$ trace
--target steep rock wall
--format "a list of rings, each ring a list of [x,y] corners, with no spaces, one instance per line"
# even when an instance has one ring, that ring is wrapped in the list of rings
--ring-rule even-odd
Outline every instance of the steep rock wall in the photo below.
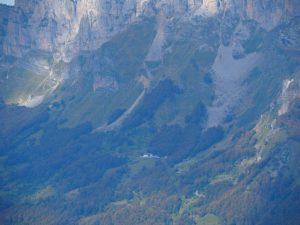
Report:
[[[213,16],[225,10],[231,10],[236,12],[244,18],[249,18],[257,21],[263,27],[270,30],[276,26],[288,16],[299,15],[300,9],[299,3],[295,0],[246,0],[242,1],[238,0],[176,0],[172,1],[168,0],[126,0],[122,1],[114,0],[44,0],[40,1],[34,0],[16,0],[16,4],[14,8],[6,13],[1,13],[0,20],[6,20],[6,33],[1,35],[0,44],[1,54],[7,55],[22,56],[29,50],[41,50],[55,53],[57,59],[69,60],[80,51],[84,51],[97,49],[114,35],[127,27],[143,16],[155,16],[159,11],[163,11],[165,16],[169,18],[176,17]],[[2,12],[4,6],[0,5]]]

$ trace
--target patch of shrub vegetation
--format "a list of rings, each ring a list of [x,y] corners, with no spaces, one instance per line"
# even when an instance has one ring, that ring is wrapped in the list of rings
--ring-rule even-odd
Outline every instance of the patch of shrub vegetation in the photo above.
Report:
[[[190,115],[186,116],[185,118],[185,122],[189,125],[202,125],[207,118],[207,111],[205,105],[200,101],[196,106]]]
[[[127,110],[125,109],[116,109],[110,116],[108,119],[107,125],[108,124],[110,124],[114,122],[121,116],[122,116],[122,114]]]
[[[129,121],[125,123],[125,128],[129,128],[136,127],[152,119],[153,119],[154,116],[156,112],[163,103],[168,100],[171,101],[175,99],[177,95],[181,94],[182,90],[177,86],[176,86],[172,80],[167,79],[159,82],[157,86],[149,93],[146,94],[143,101],[136,111],[133,114]]]

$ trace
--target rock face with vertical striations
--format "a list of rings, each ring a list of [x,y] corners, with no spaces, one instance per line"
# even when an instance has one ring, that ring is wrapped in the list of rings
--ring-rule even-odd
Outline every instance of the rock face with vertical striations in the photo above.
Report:
[[[98,48],[111,37],[122,30],[126,29],[127,26],[139,20],[140,16],[149,16],[153,15],[158,11],[165,11],[166,14],[173,17],[204,15],[209,16],[215,15],[225,10],[230,10],[238,12],[249,18],[258,21],[265,29],[271,29],[283,20],[288,14],[299,14],[299,5],[296,0],[279,0],[275,1],[271,0],[260,1],[252,0],[245,1],[225,0],[177,0],[173,1],[159,0],[131,0],[119,1],[115,0],[111,1],[103,0],[98,1],[94,0],[68,0],[60,1],[56,0],[52,1],[48,0],[39,1],[31,0],[27,1],[21,0],[17,0],[14,9],[5,10],[6,6],[0,6],[5,13],[1,14],[1,19],[8,18],[6,33],[4,36],[1,51],[6,55],[10,55],[21,56],[30,49],[44,50],[50,52],[54,52],[58,58],[69,60],[80,51],[84,51]]]
[[[9,225],[25,224],[36,225],[97,225],[145,225],[150,224],[201,225],[299,225],[300,215],[300,33],[299,0],[17,0],[14,7],[0,5],[0,224]]]
[[[246,14],[248,18],[253,19],[260,23],[263,27],[269,30],[275,27],[281,22],[289,16],[291,16],[300,15],[300,9],[299,2],[296,0],[263,0],[265,1],[257,0],[246,0],[248,1],[243,1],[245,2],[243,7],[245,8]]]

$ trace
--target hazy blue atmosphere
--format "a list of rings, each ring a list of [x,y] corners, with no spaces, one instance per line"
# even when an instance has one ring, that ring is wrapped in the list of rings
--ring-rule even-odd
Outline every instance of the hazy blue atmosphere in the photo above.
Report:
[[[13,0],[0,0],[0,225],[292,225],[300,225],[300,0],[18,0],[12,7]]]
[[[1,4],[14,5],[15,1],[16,0],[0,0],[0,2]]]

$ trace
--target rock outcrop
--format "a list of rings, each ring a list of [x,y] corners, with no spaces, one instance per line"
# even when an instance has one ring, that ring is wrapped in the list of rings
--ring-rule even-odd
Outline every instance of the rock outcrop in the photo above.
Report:
[[[60,1],[56,0],[44,0],[40,1],[34,0],[16,0],[15,8],[9,8],[1,5],[0,10],[5,12],[0,14],[0,21],[4,21],[1,26],[5,26],[5,34],[1,34],[0,41],[1,54],[8,55],[21,56],[29,50],[41,50],[56,53],[56,59],[63,59],[67,62],[80,51],[93,50],[98,48],[111,37],[139,19],[141,16],[153,16],[162,10],[165,16],[170,18],[175,17],[192,16],[213,16],[225,10],[232,10],[238,13],[243,17],[252,19],[258,21],[265,29],[272,29],[289,15],[298,15],[300,11],[300,7],[296,0],[266,0],[262,1],[258,0],[248,0],[242,1],[238,0],[177,0],[173,1],[165,0],[126,0],[122,1],[114,0],[64,0]]]
[[[281,21],[285,20],[288,16],[300,15],[300,9],[299,2],[296,0],[263,0],[265,1],[257,0],[245,0],[242,7],[246,16],[251,19],[255,20],[263,26],[266,29],[270,30],[277,26]]]

